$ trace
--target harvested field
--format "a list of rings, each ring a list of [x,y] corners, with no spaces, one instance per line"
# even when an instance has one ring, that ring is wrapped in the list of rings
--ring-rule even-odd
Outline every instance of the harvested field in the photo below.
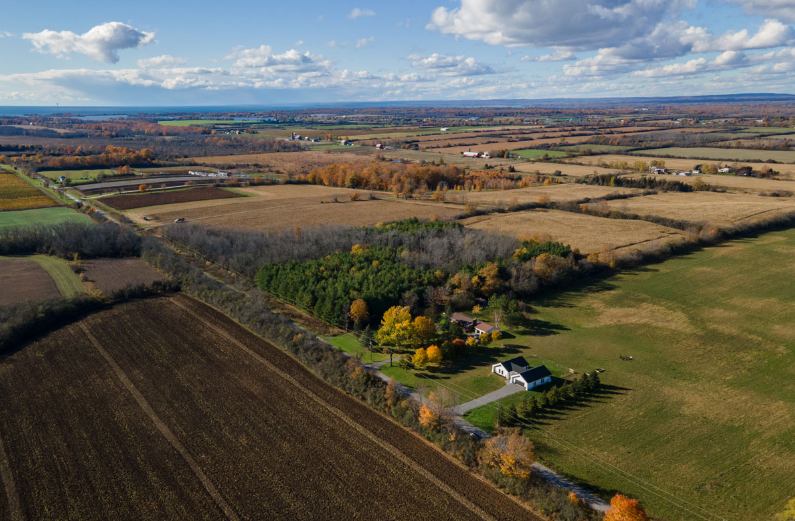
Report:
[[[32,343],[0,362],[0,392],[6,399],[0,413],[0,437],[10,472],[2,474],[7,490],[15,491],[15,498],[2,506],[12,519],[260,519],[266,512],[269,519],[353,519],[364,513],[374,519],[534,519],[532,513],[483,482],[425,442],[364,405],[322,382],[295,360],[208,307],[182,296],[131,302],[90,316]],[[384,490],[401,492],[384,501]]]
[[[639,150],[639,154],[650,156],[668,156],[699,159],[730,161],[774,161],[787,163],[791,163],[795,162],[795,151],[768,150],[734,149],[702,147],[691,148],[673,147],[668,148]]]
[[[26,259],[16,259],[0,258],[0,300],[0,307],[29,301],[33,301],[60,297],[60,293],[54,281],[43,267],[34,261]]]
[[[368,161],[370,156],[375,154],[375,149],[368,148],[364,149],[356,149],[359,154],[347,151],[327,153],[319,151],[283,152],[256,154],[217,156],[211,156],[188,159],[192,163],[214,166],[225,167],[253,166],[265,172],[288,173],[307,173],[314,168],[324,167],[335,163],[358,162]]]
[[[122,210],[170,204],[188,202],[236,198],[245,197],[245,195],[221,188],[217,187],[202,187],[191,189],[116,196],[104,197],[98,200],[117,210]]]
[[[499,141],[489,140],[493,142],[479,145],[467,145],[447,147],[431,148],[424,149],[429,152],[459,155],[464,152],[472,150],[472,151],[513,150],[525,149],[536,146],[546,144],[562,144],[560,145],[581,143],[592,139],[594,135],[585,135],[583,136],[565,136],[550,138],[542,138],[531,140],[519,140],[511,141],[503,140]]]
[[[499,205],[503,203],[518,204],[537,202],[540,197],[545,196],[554,202],[576,201],[588,198],[593,199],[602,198],[610,194],[640,194],[642,190],[629,188],[596,186],[571,183],[565,183],[546,186],[537,186],[512,190],[471,192],[448,192],[448,201],[458,202],[455,196],[459,196],[460,202],[483,203]]]
[[[131,285],[148,285],[158,280],[162,280],[166,277],[139,259],[135,258],[114,258],[110,259],[95,259],[83,261],[80,266],[85,273],[88,280],[94,287],[105,293],[115,291]]]
[[[442,218],[452,218],[462,212],[461,207],[409,200],[367,200],[367,191],[311,185],[274,185],[243,188],[238,190],[257,196],[247,198],[204,201],[161,206],[154,209],[126,211],[127,216],[143,225],[156,226],[169,223],[178,218],[183,217],[190,221],[209,225],[239,227],[254,229],[278,229],[326,224],[368,225],[411,217],[428,218],[435,216]],[[363,200],[352,202],[349,196],[357,192]],[[380,192],[377,197],[392,197]],[[143,215],[147,215],[149,221],[142,221]]]
[[[21,210],[55,206],[58,204],[55,201],[41,191],[24,180],[11,173],[6,173],[0,170],[0,211],[7,210]]]
[[[632,249],[642,249],[647,246],[656,246],[661,243],[682,241],[684,237],[680,231],[643,221],[610,219],[575,213],[553,210],[530,210],[526,211],[473,217],[459,221],[467,227],[519,236],[527,236],[548,234],[555,240],[579,249],[583,253],[598,252],[605,247],[611,250]]]
[[[795,197],[762,197],[757,195],[703,192],[682,193],[678,192],[668,192],[654,195],[611,201],[607,203],[611,208],[641,215],[652,215],[695,222],[707,222],[721,226],[727,226],[745,221],[754,222],[768,219],[775,216],[795,211]]]

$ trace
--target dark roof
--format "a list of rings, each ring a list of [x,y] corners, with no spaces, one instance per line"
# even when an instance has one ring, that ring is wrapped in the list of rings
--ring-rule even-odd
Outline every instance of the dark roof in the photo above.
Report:
[[[543,378],[551,375],[550,371],[543,364],[520,373],[519,374],[527,383],[532,382]]]
[[[457,312],[452,314],[450,318],[454,321],[467,322],[473,322],[474,320],[473,318],[469,317],[469,316],[459,312]]]
[[[529,363],[522,357],[521,356],[511,359],[500,363],[507,371],[512,372],[516,372],[518,373],[525,370],[526,367],[529,367]]]

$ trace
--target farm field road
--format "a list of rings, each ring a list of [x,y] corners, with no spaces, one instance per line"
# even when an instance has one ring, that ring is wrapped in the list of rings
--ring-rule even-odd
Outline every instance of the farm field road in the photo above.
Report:
[[[0,410],[0,431],[24,518],[108,519],[113,518],[228,519],[200,479],[202,473],[239,519],[538,519],[530,512],[400,426],[318,379],[298,362],[209,307],[182,295],[130,302],[90,316],[21,349],[0,362],[0,392],[15,402]],[[6,497],[0,498],[0,518],[12,508]],[[400,494],[385,496],[387,490],[401,490]],[[172,432],[176,445],[162,433]]]

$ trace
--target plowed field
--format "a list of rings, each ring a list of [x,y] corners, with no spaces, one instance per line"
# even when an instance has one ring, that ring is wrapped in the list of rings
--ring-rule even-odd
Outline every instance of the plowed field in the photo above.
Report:
[[[18,303],[59,297],[60,294],[54,281],[43,267],[31,260],[23,259],[0,259],[0,307]]]
[[[113,196],[100,198],[100,201],[118,210],[124,210],[169,204],[198,201],[239,198],[245,196],[235,192],[216,187],[203,187],[191,189],[173,191],[155,192],[142,194]]]
[[[223,315],[182,296],[131,302],[93,315],[30,344],[0,362],[0,480],[0,519],[403,519],[536,519],[532,514],[408,431],[321,381],[285,353],[245,331]]]
[[[124,288],[125,286],[142,284],[147,285],[157,280],[165,279],[165,277],[139,259],[133,258],[115,259],[96,259],[84,261],[81,266],[85,271],[88,281],[101,291],[109,292]]]

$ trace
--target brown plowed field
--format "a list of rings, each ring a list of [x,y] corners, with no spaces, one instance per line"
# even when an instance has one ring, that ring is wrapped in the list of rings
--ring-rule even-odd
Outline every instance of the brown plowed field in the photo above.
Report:
[[[217,187],[203,187],[183,190],[155,192],[131,195],[123,195],[104,197],[98,200],[117,210],[127,210],[146,207],[178,203],[211,200],[240,198],[245,196],[232,191]]]
[[[53,298],[58,298],[60,294],[54,281],[43,267],[32,260],[20,259],[0,259],[0,307],[18,303]]]
[[[155,281],[165,279],[164,276],[139,259],[134,258],[110,259],[96,259],[83,261],[81,265],[85,272],[89,282],[102,292],[110,292],[124,288],[125,286],[142,284],[147,285]]]
[[[1,472],[8,498],[0,499],[0,517],[35,519],[491,519],[538,519],[530,512],[478,478],[422,440],[361,403],[327,385],[285,353],[247,332],[218,312],[183,296],[132,302],[96,314],[36,341],[0,362],[0,392],[5,400],[0,412],[0,460],[11,472]]]
[[[560,202],[602,198],[609,194],[639,194],[643,192],[638,189],[577,184],[573,183],[565,183],[546,186],[536,186],[510,190],[477,191],[459,193],[454,191],[448,193],[448,197],[451,202],[464,202],[493,204],[497,205],[519,203],[526,203],[537,202],[540,197],[545,196],[549,197],[551,201]]]

